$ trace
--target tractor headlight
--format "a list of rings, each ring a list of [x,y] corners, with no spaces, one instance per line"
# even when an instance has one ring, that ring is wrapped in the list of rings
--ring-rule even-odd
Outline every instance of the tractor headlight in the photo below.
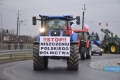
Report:
[[[40,28],[40,33],[41,33],[45,32],[45,28]]]
[[[102,52],[102,49],[101,50]]]

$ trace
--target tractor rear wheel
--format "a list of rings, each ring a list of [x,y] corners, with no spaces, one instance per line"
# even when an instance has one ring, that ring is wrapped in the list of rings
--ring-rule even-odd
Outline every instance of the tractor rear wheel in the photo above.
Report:
[[[48,58],[44,58],[43,56],[39,56],[39,45],[34,45],[33,50],[33,67],[35,71],[39,70],[43,70],[47,68],[48,64]]]
[[[67,60],[67,65],[69,70],[78,70],[79,66],[79,49],[78,45],[72,44],[70,46],[70,56]]]
[[[110,48],[109,49],[110,53],[116,53],[117,51],[117,46],[114,44],[110,45]]]
[[[91,59],[91,48],[90,48],[88,49],[87,50],[86,59]]]
[[[82,47],[80,51],[81,60],[85,60],[87,55],[87,49],[84,47]]]

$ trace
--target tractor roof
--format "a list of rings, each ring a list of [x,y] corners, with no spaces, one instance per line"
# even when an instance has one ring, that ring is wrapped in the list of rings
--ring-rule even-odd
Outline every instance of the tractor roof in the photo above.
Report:
[[[73,16],[71,15],[67,15],[59,16],[55,16],[43,15],[39,15],[40,17],[46,20],[56,19],[69,20],[74,20]]]
[[[95,34],[94,35],[90,34],[89,36],[99,36]]]
[[[73,32],[80,33],[84,32],[85,33],[89,31],[84,30],[73,30]]]

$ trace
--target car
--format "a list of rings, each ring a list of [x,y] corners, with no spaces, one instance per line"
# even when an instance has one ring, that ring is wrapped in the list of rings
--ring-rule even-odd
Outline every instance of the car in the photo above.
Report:
[[[98,54],[101,56],[102,56],[102,49],[96,45],[95,44],[91,44],[91,49],[92,47],[91,51],[91,55]]]

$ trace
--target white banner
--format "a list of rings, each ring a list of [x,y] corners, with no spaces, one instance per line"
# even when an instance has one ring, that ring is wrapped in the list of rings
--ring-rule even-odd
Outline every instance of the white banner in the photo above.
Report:
[[[40,43],[39,52],[39,56],[70,56],[70,37],[66,37],[65,35],[65,37],[61,36],[57,37],[59,36],[55,37],[57,36],[52,37],[54,36],[40,36]]]

